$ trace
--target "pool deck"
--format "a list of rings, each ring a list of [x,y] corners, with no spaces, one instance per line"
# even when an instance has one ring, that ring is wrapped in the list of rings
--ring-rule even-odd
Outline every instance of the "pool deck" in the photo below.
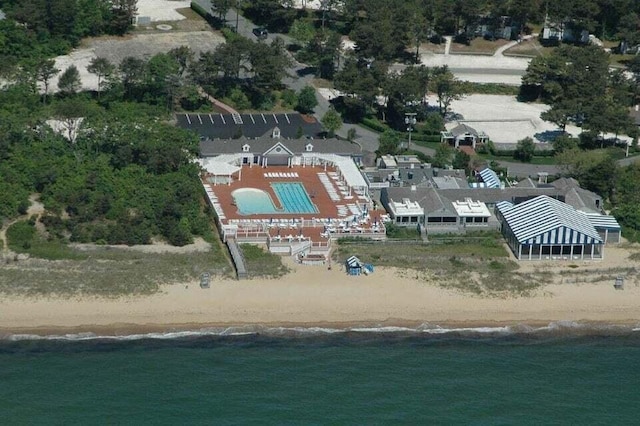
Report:
[[[207,192],[214,194],[216,206],[221,225],[236,225],[238,230],[234,236],[248,240],[264,238],[271,242],[295,244],[310,240],[314,244],[327,243],[332,237],[351,236],[360,236],[384,239],[385,232],[382,224],[386,212],[381,209],[375,211],[369,198],[351,191],[341,181],[339,171],[332,167],[316,166],[295,166],[290,168],[285,166],[255,167],[244,166],[242,170],[240,179],[235,179],[229,184],[208,184],[206,175],[203,180]],[[277,207],[282,207],[271,185],[273,183],[301,183],[319,212],[313,213],[276,213],[243,215],[239,214],[232,194],[235,190],[243,188],[254,188],[267,192]]]

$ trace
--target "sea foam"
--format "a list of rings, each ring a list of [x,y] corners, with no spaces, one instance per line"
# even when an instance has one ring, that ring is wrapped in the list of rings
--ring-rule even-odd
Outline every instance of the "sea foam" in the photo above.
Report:
[[[424,323],[416,327],[388,326],[377,325],[338,328],[322,327],[271,327],[259,325],[251,326],[225,327],[213,327],[190,330],[180,330],[161,332],[138,333],[123,335],[95,334],[91,332],[43,335],[33,334],[7,334],[0,339],[7,341],[26,341],[30,340],[71,341],[105,340],[110,341],[161,340],[200,338],[209,336],[218,337],[263,336],[277,338],[300,338],[327,335],[403,335],[412,336],[445,335],[454,335],[467,337],[492,335],[497,336],[520,335],[561,336],[604,335],[618,335],[640,331],[640,327],[597,323],[585,323],[570,321],[555,321],[543,326],[532,326],[525,323],[504,326],[486,327],[448,327],[428,323]]]

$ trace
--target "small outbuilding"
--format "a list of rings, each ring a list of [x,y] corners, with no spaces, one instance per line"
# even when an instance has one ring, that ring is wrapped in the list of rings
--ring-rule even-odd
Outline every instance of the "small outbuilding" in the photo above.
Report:
[[[347,270],[348,275],[352,275],[356,276],[361,275],[363,267],[363,265],[361,261],[355,256],[350,256],[345,262],[346,272]]]
[[[479,132],[466,124],[462,123],[446,131],[441,131],[441,142],[450,144],[457,148],[458,148],[462,145],[466,146],[470,146],[475,150],[477,143],[484,143],[488,142],[489,138],[487,134],[481,131]]]

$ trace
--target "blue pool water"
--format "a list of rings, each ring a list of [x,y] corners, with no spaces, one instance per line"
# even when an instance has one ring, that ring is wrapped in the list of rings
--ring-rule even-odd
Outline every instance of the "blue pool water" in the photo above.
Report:
[[[280,209],[276,208],[270,195],[266,192],[262,190],[253,188],[242,188],[235,191],[232,194],[238,208],[238,212],[242,215],[267,214],[281,214],[285,213],[298,214],[317,213],[317,209],[311,200],[304,187],[301,183],[273,183],[272,186],[280,204],[284,208]]]
[[[304,187],[301,183],[272,183],[272,187],[278,198],[286,213],[317,213],[318,211],[312,202]]]

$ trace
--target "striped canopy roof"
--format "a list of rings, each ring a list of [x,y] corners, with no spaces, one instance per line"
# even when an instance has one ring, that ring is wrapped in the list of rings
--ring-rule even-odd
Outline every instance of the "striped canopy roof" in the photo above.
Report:
[[[493,170],[489,168],[485,168],[479,172],[483,182],[485,183],[487,188],[500,188],[501,184],[499,179],[497,175]]]
[[[595,228],[607,229],[612,230],[619,230],[622,228],[617,221],[614,216],[603,215],[595,213],[585,213],[588,219]]]
[[[526,201],[511,208],[501,209],[503,217],[511,230],[520,243],[534,244],[561,244],[584,243],[602,243],[602,240],[594,226],[585,214],[562,202],[544,195]]]

